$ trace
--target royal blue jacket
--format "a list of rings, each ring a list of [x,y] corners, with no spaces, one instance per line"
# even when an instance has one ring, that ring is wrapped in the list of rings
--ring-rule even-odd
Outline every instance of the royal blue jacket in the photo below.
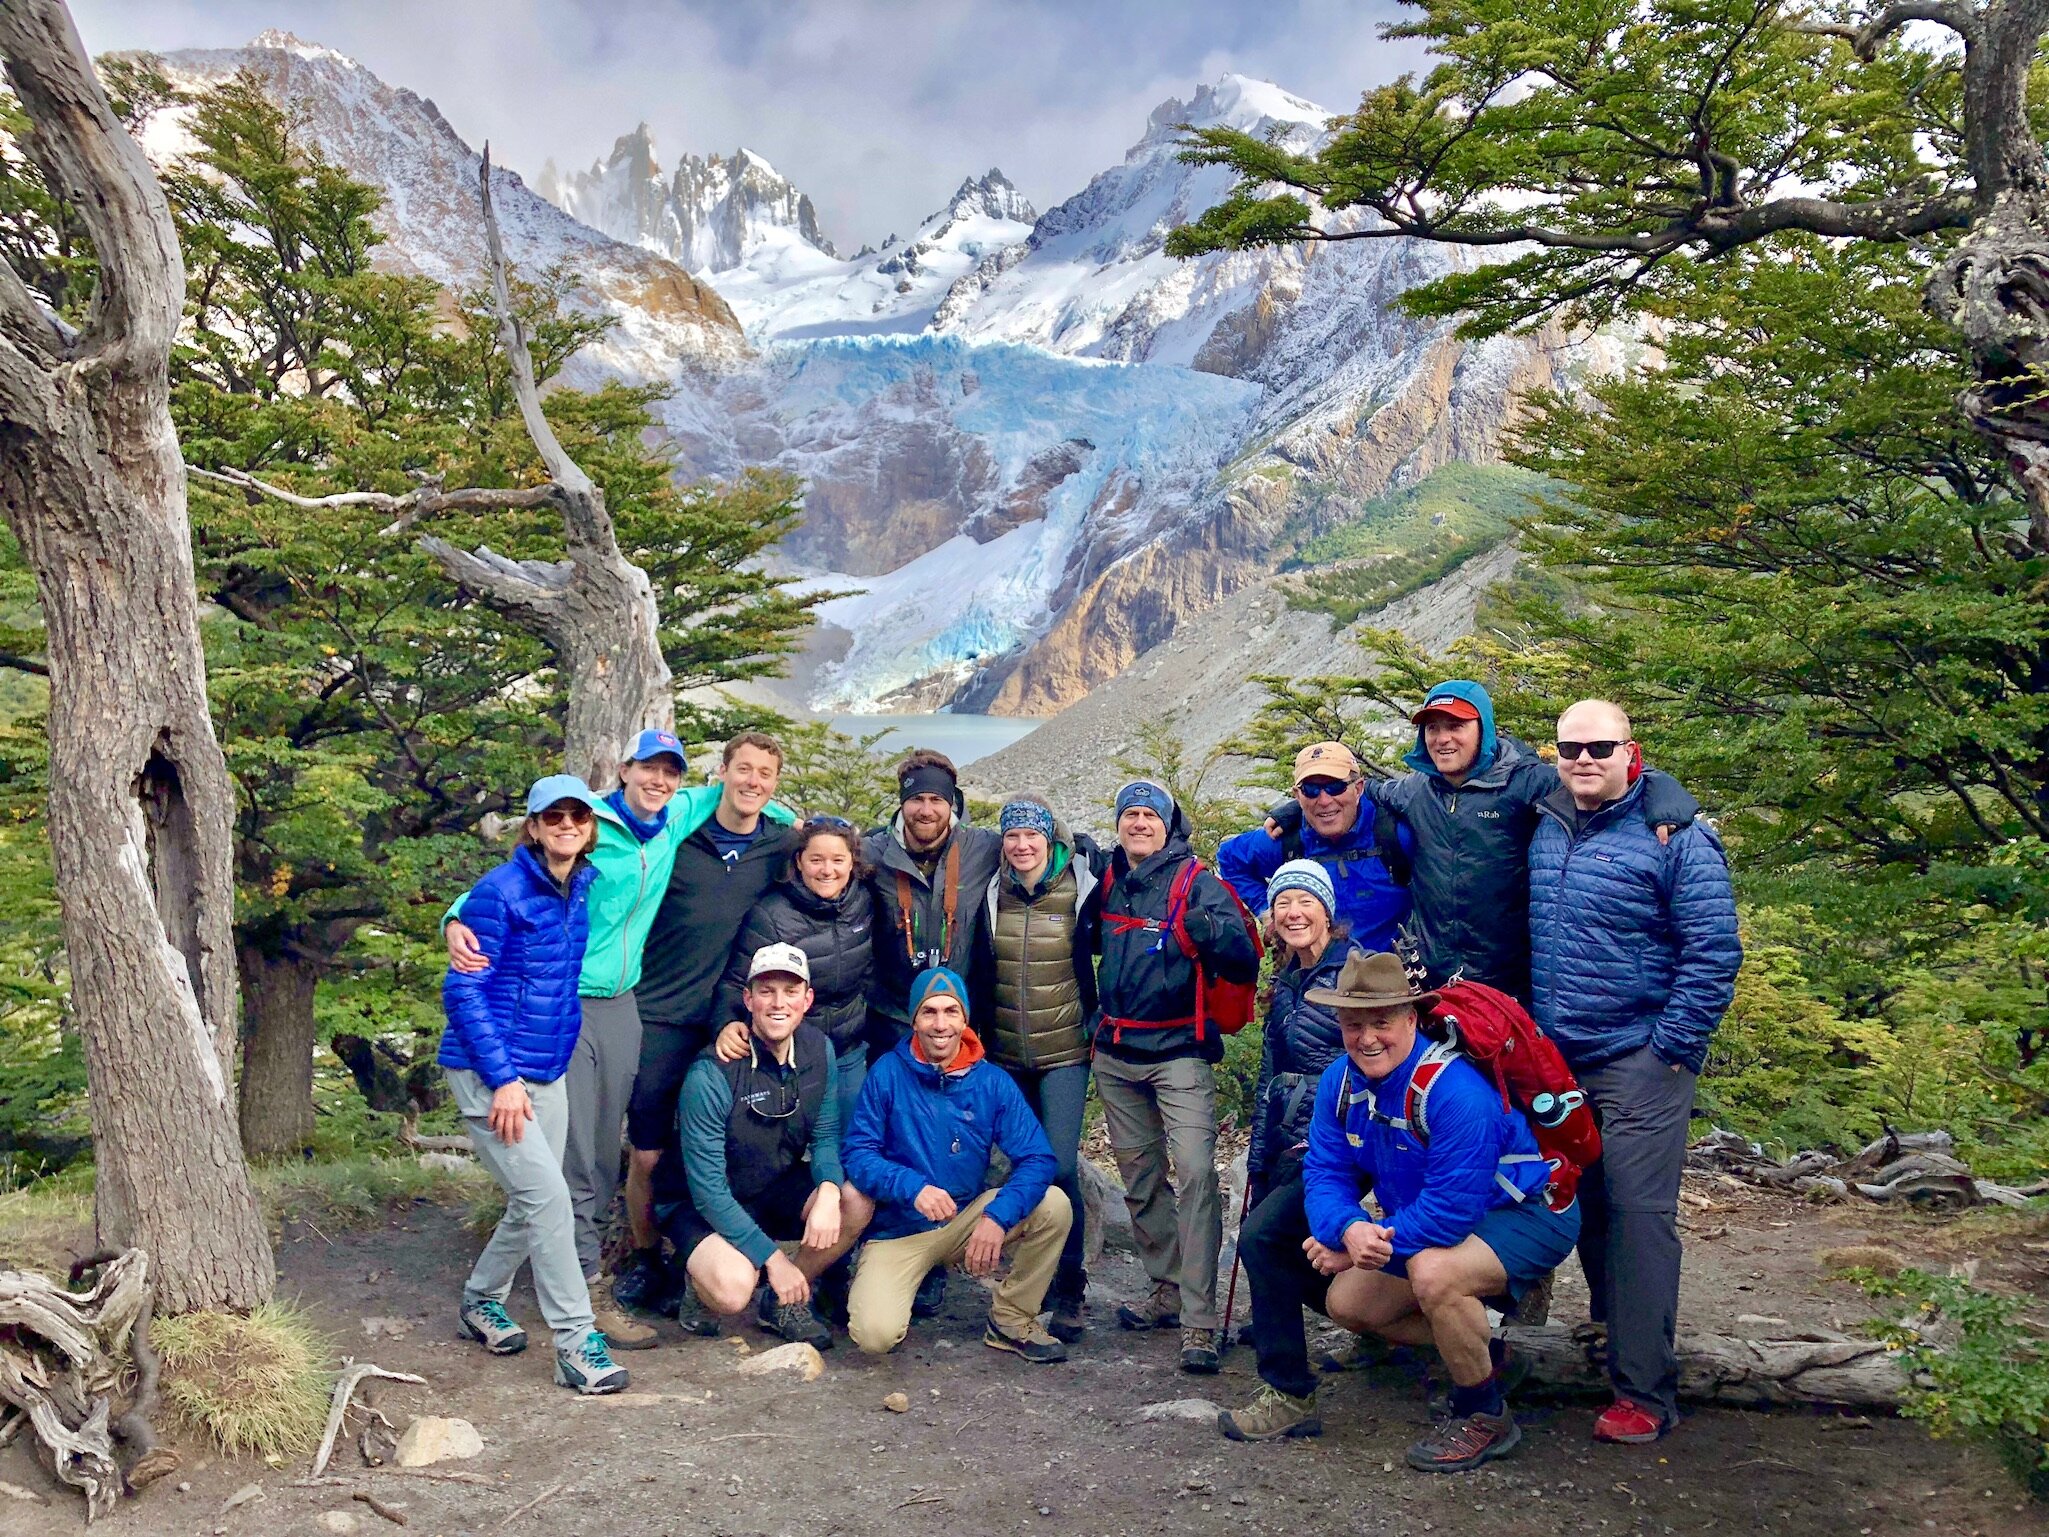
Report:
[[[579,860],[564,890],[532,848],[521,845],[507,862],[484,877],[464,898],[461,915],[492,964],[483,972],[466,975],[450,969],[443,982],[443,1002],[448,1021],[437,1058],[443,1067],[473,1071],[493,1090],[520,1078],[545,1084],[563,1076],[577,1041],[581,1023],[578,983],[588,936],[587,891],[595,873],[588,860]]]
[[[980,1041],[971,1030],[965,1034],[955,1068],[945,1073],[914,1054],[915,1038],[903,1041],[870,1068],[841,1141],[841,1161],[848,1181],[878,1204],[866,1237],[883,1240],[942,1227],[917,1211],[912,1203],[926,1185],[938,1186],[963,1208],[983,1192],[991,1148],[1000,1148],[1012,1164],[1010,1176],[984,1212],[1007,1232],[1038,1206],[1058,1168],[1041,1125],[1011,1077],[984,1056]]]
[[[1346,1056],[1332,1063],[1319,1082],[1303,1170],[1306,1212],[1311,1233],[1328,1248],[1341,1249],[1345,1229],[1358,1220],[1373,1220],[1360,1204],[1369,1187],[1381,1206],[1396,1255],[1405,1259],[1424,1249],[1453,1247],[1472,1234],[1487,1211],[1527,1197],[1538,1199],[1551,1174],[1522,1112],[1504,1106],[1499,1092],[1464,1058],[1449,1063],[1433,1083],[1427,1100],[1428,1144],[1388,1122],[1404,1120],[1409,1076],[1431,1042],[1419,1032],[1412,1053],[1396,1071],[1378,1082],[1366,1078]]]
[[[1304,818],[1276,839],[1261,825],[1228,839],[1217,849],[1216,870],[1254,914],[1268,909],[1267,882],[1291,856],[1313,860],[1325,869],[1332,881],[1337,905],[1336,918],[1349,926],[1352,937],[1365,951],[1389,952],[1412,907],[1408,888],[1395,882],[1377,851],[1373,801],[1362,795],[1354,827],[1336,839],[1327,840]],[[1413,835],[1405,824],[1397,824],[1397,835],[1406,851],[1414,850]],[[1290,840],[1299,842],[1299,855],[1290,846]]]
[[[1573,802],[1563,787],[1540,805],[1544,816],[1530,850],[1530,914],[1535,1018],[1576,1070],[1594,1066],[1650,1045],[1664,1061],[1700,1072],[1713,1033],[1730,1003],[1742,955],[1728,867],[1719,838],[1704,821],[1681,829],[1662,847],[1638,810],[1644,790],[1642,781],[1579,826]]]

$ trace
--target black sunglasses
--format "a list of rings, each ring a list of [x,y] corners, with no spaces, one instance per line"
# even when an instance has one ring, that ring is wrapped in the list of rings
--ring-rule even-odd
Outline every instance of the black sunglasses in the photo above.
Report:
[[[1351,788],[1353,781],[1324,778],[1312,778],[1301,781],[1296,787],[1297,791],[1311,799],[1329,796],[1333,797],[1343,794]]]
[[[1627,744],[1616,740],[1603,740],[1582,742],[1561,740],[1556,744],[1559,757],[1566,761],[1574,761],[1584,754],[1596,760],[1605,760],[1611,757],[1617,749]]]

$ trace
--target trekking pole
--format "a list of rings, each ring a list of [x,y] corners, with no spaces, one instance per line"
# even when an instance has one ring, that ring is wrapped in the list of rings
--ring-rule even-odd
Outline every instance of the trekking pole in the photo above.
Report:
[[[1234,1255],[1227,1293],[1227,1302],[1222,1325],[1223,1347],[1226,1351],[1230,1346],[1230,1332],[1235,1303],[1235,1292],[1240,1265],[1244,1224],[1250,1208],[1251,1178],[1248,1170],[1239,1219],[1238,1233],[1233,1245]]]

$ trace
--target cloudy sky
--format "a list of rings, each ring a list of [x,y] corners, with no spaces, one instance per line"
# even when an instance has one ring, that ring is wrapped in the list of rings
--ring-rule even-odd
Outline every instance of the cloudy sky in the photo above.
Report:
[[[642,119],[650,124],[666,165],[678,154],[757,150],[813,197],[829,236],[845,250],[910,228],[941,204],[963,177],[999,165],[1041,210],[1080,189],[1092,174],[1121,159],[1155,105],[1232,70],[1270,80],[1335,111],[1351,108],[1363,88],[1417,66],[1415,45],[1383,43],[1377,29],[1397,9],[1389,0],[837,0],[70,0],[89,50],[236,45],[273,26],[351,54],[387,81],[432,98],[460,133],[533,179],[550,156],[563,168],[588,165]]]

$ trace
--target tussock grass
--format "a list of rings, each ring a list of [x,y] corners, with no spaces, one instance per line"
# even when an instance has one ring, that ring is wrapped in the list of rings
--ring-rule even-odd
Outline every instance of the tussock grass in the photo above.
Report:
[[[156,1320],[150,1335],[163,1360],[161,1391],[165,1402],[185,1425],[211,1438],[225,1454],[288,1457],[312,1450],[324,1427],[332,1384],[331,1346],[307,1312],[289,1304],[269,1303],[245,1316],[204,1312]]]
[[[272,1220],[296,1219],[322,1226],[361,1227],[377,1223],[391,1204],[424,1200],[454,1206],[469,1206],[496,1186],[478,1164],[459,1172],[421,1165],[416,1155],[360,1155],[327,1163],[273,1165],[254,1171],[259,1196]]]

